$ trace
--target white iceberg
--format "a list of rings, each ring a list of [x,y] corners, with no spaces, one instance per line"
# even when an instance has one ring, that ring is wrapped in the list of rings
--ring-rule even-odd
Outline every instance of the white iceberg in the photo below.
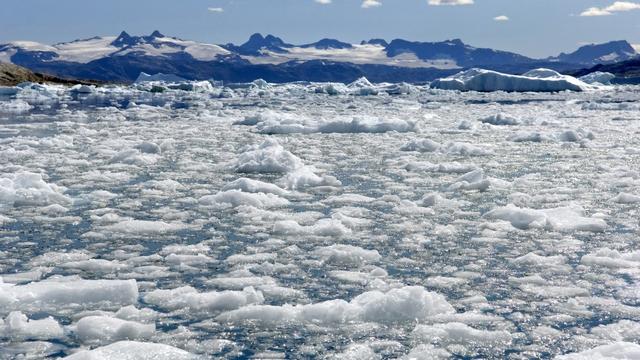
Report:
[[[573,77],[565,75],[555,74],[539,69],[535,72],[528,73],[534,76],[520,75],[511,75],[489,70],[475,68],[464,71],[449,77],[436,80],[431,83],[432,88],[448,90],[471,91],[489,92],[496,91],[519,92],[556,92],[568,90],[575,91],[584,91],[590,88],[589,85]]]

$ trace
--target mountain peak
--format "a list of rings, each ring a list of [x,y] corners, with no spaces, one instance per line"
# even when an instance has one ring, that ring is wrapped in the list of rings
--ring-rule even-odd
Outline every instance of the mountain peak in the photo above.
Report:
[[[122,31],[118,37],[110,44],[117,47],[122,47],[132,45],[136,43],[136,39],[128,34],[126,31]]]
[[[334,39],[325,38],[313,43],[305,45],[302,45],[302,47],[310,48],[312,47],[318,49],[349,49],[353,47],[351,44],[347,43]]]
[[[637,52],[629,42],[625,40],[617,40],[599,44],[590,44],[582,46],[572,53],[562,53],[558,56],[550,59],[565,62],[592,65],[599,63],[609,63],[627,60],[636,56]]]
[[[275,36],[269,34],[264,38],[261,33],[256,33],[250,36],[248,41],[236,48],[244,54],[255,54],[259,53],[261,49],[265,49],[276,52],[284,52],[284,48],[293,46],[286,43],[281,39]]]
[[[161,38],[165,37],[164,35],[157,30],[155,30],[150,36],[150,37],[155,38]]]
[[[378,38],[374,38],[367,41],[362,40],[361,45],[369,44],[370,45],[378,45],[386,48],[388,46],[388,42],[386,40]]]

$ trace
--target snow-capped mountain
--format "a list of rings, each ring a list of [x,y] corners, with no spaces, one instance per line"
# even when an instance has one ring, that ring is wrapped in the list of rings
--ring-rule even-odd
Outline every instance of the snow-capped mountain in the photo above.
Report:
[[[158,31],[154,31],[150,36],[132,36],[124,31],[118,36],[97,37],[52,45],[51,46],[33,42],[18,41],[0,45],[0,61],[8,62],[21,61],[28,61],[30,57],[36,62],[49,62],[60,61],[84,64],[103,58],[113,56],[124,56],[130,54],[136,54],[144,56],[155,56],[159,57],[182,53],[188,54],[196,60],[205,61],[214,60],[220,56],[230,55],[231,52],[218,45],[202,43],[164,36]]]
[[[207,79],[212,77],[228,81],[240,81],[264,78],[272,82],[301,80],[328,81],[351,81],[360,76],[366,76],[382,81],[427,81],[465,68],[481,67],[510,72],[522,72],[541,66],[551,67],[558,70],[575,69],[590,65],[627,59],[637,55],[634,49],[625,41],[583,47],[576,52],[542,60],[538,60],[510,52],[470,46],[458,39],[439,42],[415,42],[398,39],[388,42],[382,39],[374,39],[353,44],[326,38],[313,43],[298,45],[291,44],[273,35],[253,34],[246,43],[219,45],[190,41],[164,35],[157,31],[145,36],[133,36],[123,31],[119,36],[104,36],[51,45],[25,41],[18,41],[0,45],[0,62],[8,62],[27,67],[35,71],[59,76],[116,81],[132,81],[141,73],[172,73],[187,79]]]
[[[620,41],[614,41],[606,43],[586,45],[581,47],[575,51],[567,54],[563,53],[556,57],[550,58],[550,60],[555,61],[574,63],[586,65],[608,64],[628,60],[638,56],[636,49],[627,41],[622,40]]]

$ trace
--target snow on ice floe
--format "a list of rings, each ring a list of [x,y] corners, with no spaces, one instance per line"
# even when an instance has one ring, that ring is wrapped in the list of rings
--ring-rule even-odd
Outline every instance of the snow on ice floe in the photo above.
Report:
[[[640,175],[635,167],[640,147],[636,140],[638,91],[634,86],[597,86],[598,91],[533,93],[443,91],[423,85],[377,84],[362,80],[350,85],[307,83],[275,84],[262,81],[224,86],[214,82],[153,82],[131,86],[98,86],[85,89],[24,83],[0,102],[24,101],[26,111],[0,111],[0,350],[10,358],[77,357],[118,358],[139,356],[138,347],[151,356],[222,358],[274,357],[455,358],[550,358],[635,342],[639,341],[637,216]],[[555,79],[557,73],[535,70],[536,79]]]
[[[431,87],[438,89],[468,91],[499,91],[522,92],[553,92],[569,90],[574,91],[584,91],[589,89],[589,85],[577,79],[567,75],[562,75],[552,70],[544,69],[539,69],[535,71],[531,71],[522,75],[513,75],[500,73],[495,71],[480,69],[471,69],[459,73],[450,77],[439,79],[431,83]]]
[[[30,313],[47,312],[57,313],[75,309],[110,308],[133,304],[137,302],[138,290],[135,280],[87,280],[72,278],[57,278],[21,285],[6,284],[0,283],[0,312],[21,311]]]
[[[640,345],[628,342],[617,342],[612,344],[599,346],[592,349],[556,357],[556,359],[563,360],[594,359],[607,360],[634,359],[640,357]]]
[[[538,228],[559,231],[581,231],[600,232],[605,231],[607,227],[607,223],[603,220],[599,218],[585,217],[583,208],[575,206],[540,210],[534,209],[520,208],[510,204],[505,207],[497,208],[488,212],[483,216],[489,219],[509,221],[514,228],[525,230]]]
[[[68,205],[73,201],[68,196],[64,195],[65,188],[45,181],[41,174],[26,172],[20,172],[13,175],[0,178],[0,204],[7,206],[38,206],[58,204],[59,205]]]
[[[245,321],[255,321],[265,325],[271,325],[291,322],[314,323],[324,325],[337,324],[355,321],[364,322],[394,323],[409,320],[424,320],[433,315],[445,313],[451,313],[455,310],[441,295],[427,291],[421,287],[403,287],[386,292],[372,291],[361,294],[349,302],[342,300],[332,300],[320,303],[293,306],[285,305],[280,307],[265,305],[249,306],[221,314],[218,319],[225,322],[241,323]]]
[[[266,111],[247,117],[243,120],[236,122],[237,125],[244,125],[255,126],[257,131],[264,134],[323,133],[327,134],[334,133],[384,133],[393,131],[400,132],[418,132],[419,128],[415,120],[408,120],[393,118],[380,118],[368,116],[355,116],[350,118],[328,119],[318,119],[301,117],[297,115],[285,113],[277,113],[270,111]]]
[[[155,360],[188,360],[197,359],[196,356],[188,352],[168,345],[153,343],[134,341],[120,341],[108,345],[90,350],[83,350],[64,358],[68,360],[101,360],[124,359]]]

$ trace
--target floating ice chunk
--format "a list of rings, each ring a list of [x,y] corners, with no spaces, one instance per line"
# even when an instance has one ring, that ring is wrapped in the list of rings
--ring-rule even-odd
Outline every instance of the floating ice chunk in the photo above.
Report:
[[[243,192],[250,193],[258,193],[273,194],[279,196],[286,196],[289,192],[273,184],[246,178],[240,178],[226,185],[221,189],[222,191],[235,190],[239,190]]]
[[[194,360],[199,358],[188,352],[168,345],[162,344],[131,341],[120,341],[118,342],[91,350],[83,350],[64,358],[66,360],[114,360],[118,359],[155,360]]]
[[[285,149],[274,139],[268,139],[258,146],[252,146],[238,157],[233,167],[236,172],[247,173],[287,173],[304,166],[302,160]]]
[[[346,350],[340,353],[334,355],[331,359],[338,360],[374,360],[381,359],[381,356],[375,353],[373,349],[365,344],[354,344],[349,346],[348,346]]]
[[[524,230],[538,228],[546,229],[565,232],[579,231],[602,232],[607,228],[607,223],[601,219],[584,217],[584,210],[578,206],[574,206],[540,210],[516,207],[515,205],[510,204],[505,207],[494,209],[486,213],[484,217],[491,219],[508,221],[516,228]]]
[[[598,71],[579,77],[578,79],[588,84],[595,84],[610,85],[612,80],[616,77],[614,74],[607,72],[603,72]]]
[[[578,142],[586,140],[592,140],[595,138],[592,132],[588,130],[582,129],[578,129],[574,130],[566,130],[557,134],[558,140],[564,142]]]
[[[446,300],[443,296],[433,292],[430,292],[419,286],[407,286],[405,287],[393,289],[385,293],[378,291],[372,291],[363,293],[352,300],[350,304],[357,309],[357,318],[362,321],[385,323],[400,323],[412,321],[424,321],[429,317],[434,315],[446,313],[453,313],[454,309]]]
[[[65,263],[70,262],[87,260],[92,257],[88,252],[81,250],[73,250],[68,252],[47,252],[39,256],[34,257],[29,263],[30,266],[54,266]]]
[[[334,177],[329,175],[320,176],[315,173],[315,169],[310,166],[304,166],[287,174],[284,180],[287,188],[296,190],[303,189],[307,187],[337,187],[341,186],[341,182]]]
[[[253,254],[235,254],[230,256],[225,259],[226,262],[232,264],[241,264],[258,263],[275,260],[277,258],[277,254],[271,253],[257,253]]]
[[[371,291],[363,293],[349,302],[342,300],[332,300],[313,304],[292,306],[292,305],[275,306],[267,305],[254,305],[223,313],[215,319],[219,321],[231,323],[242,323],[246,321],[256,322],[269,326],[297,322],[325,325],[329,325],[353,322],[402,323],[412,321],[423,321],[436,314],[450,314],[455,312],[454,308],[449,304],[443,296],[436,293],[430,292],[419,286],[409,286],[393,289],[387,292]]]
[[[459,130],[472,130],[476,128],[476,125],[472,122],[468,120],[464,119],[466,120],[462,120],[458,123],[457,128]]]
[[[187,228],[187,225],[180,223],[169,223],[161,221],[137,220],[129,219],[130,220],[121,221],[111,225],[100,227],[101,230],[106,232],[120,234],[151,235],[158,234],[173,233]]]
[[[600,110],[623,111],[636,111],[640,110],[640,105],[636,102],[615,102],[611,103],[599,102],[587,102],[582,105],[582,110]]]
[[[24,285],[15,285],[0,283],[0,314],[15,310],[29,313],[42,312],[57,313],[72,308],[95,309],[119,307],[136,303],[138,298],[138,288],[135,280],[89,280],[61,278],[29,283]]]
[[[617,203],[624,204],[635,204],[640,203],[640,196],[627,193],[620,193],[612,199],[612,201]]]
[[[43,180],[42,175],[28,172],[21,172],[7,177],[0,178],[0,205],[15,206],[42,206],[54,204],[67,205],[71,203],[71,199],[63,194],[66,189],[52,183],[48,183]]]
[[[407,143],[400,148],[401,151],[409,151],[430,152],[434,152],[440,150],[442,145],[430,139],[416,139],[418,140],[413,140]]]
[[[236,189],[232,190],[222,191],[214,195],[207,195],[200,198],[199,203],[206,206],[231,207],[237,207],[247,205],[259,208],[269,208],[285,206],[289,204],[288,200],[272,193],[264,193],[260,192],[256,193],[246,192]]]
[[[270,286],[274,286],[277,282],[272,278],[267,276],[263,277],[255,276],[244,276],[242,277],[228,276],[207,280],[207,285],[212,285],[218,288],[226,289],[241,290],[247,287],[254,287],[258,288],[263,285]]]
[[[499,126],[502,125],[518,125],[522,122],[516,118],[508,115],[506,114],[501,113],[494,115],[493,115],[479,120],[483,123]]]
[[[0,101],[0,113],[22,113],[27,112],[33,109],[33,106],[26,101],[21,99],[13,99],[15,100],[4,101]]]
[[[286,304],[282,306],[264,305],[252,305],[243,307],[233,311],[225,312],[216,317],[217,321],[229,323],[242,323],[246,321],[249,321],[268,326],[291,323],[300,321],[299,317],[302,306],[294,306]]]
[[[610,341],[623,341],[636,342],[640,340],[640,323],[635,321],[625,320],[620,320],[619,322],[606,325],[601,325],[591,329],[591,334],[598,337],[598,338]]]
[[[352,233],[351,230],[343,225],[341,221],[333,219],[320,219],[316,224],[308,226],[304,226],[297,223],[296,221],[290,220],[279,221],[274,224],[273,232],[276,234],[289,235],[303,235],[330,236],[337,237]]]
[[[477,169],[461,176],[454,181],[447,189],[449,191],[467,190],[471,190],[486,191],[491,186],[491,182],[485,175],[483,169]]]
[[[341,195],[328,197],[324,202],[334,205],[349,205],[354,204],[369,203],[375,201],[375,198],[370,197],[358,194],[343,194]]]
[[[214,261],[212,258],[203,254],[192,255],[180,254],[170,254],[164,258],[167,264],[178,265],[186,265],[193,266],[204,265],[210,263]]]
[[[451,322],[453,323],[429,325],[417,325],[411,334],[415,341],[444,345],[445,347],[452,344],[458,344],[468,348],[468,350],[483,348],[490,348],[494,351],[508,347],[512,341],[511,335],[506,331],[477,330],[463,323]]]
[[[103,316],[87,316],[79,320],[76,326],[76,332],[79,339],[84,343],[99,344],[107,344],[118,341],[125,340],[145,340],[150,338],[155,332],[155,324],[144,324],[132,321],[129,321],[113,317]]]
[[[120,308],[115,314],[115,318],[116,317],[120,319],[134,321],[138,322],[147,323],[155,321],[158,315],[156,311],[147,308],[139,309],[132,305],[131,305]]]
[[[554,266],[565,265],[567,258],[561,255],[551,256],[541,256],[531,252],[527,254],[516,258],[512,262],[519,265],[540,266]]]
[[[640,251],[634,251],[626,253],[622,253],[618,251],[607,248],[603,248],[583,256],[581,259],[581,263],[585,265],[606,267],[611,268],[633,268],[640,267]]]
[[[590,88],[589,85],[573,77],[564,75],[548,76],[551,72],[545,71],[544,77],[539,77],[520,75],[513,75],[501,73],[494,71],[474,68],[469,70],[464,71],[449,77],[436,80],[431,83],[432,88],[448,90],[473,91],[481,91],[486,92],[497,91],[520,92],[555,92],[568,90],[575,91],[584,91]],[[541,70],[537,70],[536,76],[541,74]]]
[[[313,254],[321,258],[328,263],[334,263],[348,265],[358,265],[363,263],[367,263],[379,261],[381,257],[377,250],[367,250],[356,246],[335,244],[330,246],[320,247],[313,251]]]
[[[349,91],[348,87],[341,83],[326,83],[318,86],[315,90],[316,93],[322,94],[322,93],[330,95],[338,95],[345,94]]]
[[[103,259],[90,259],[88,260],[84,260],[68,262],[59,265],[59,267],[67,269],[75,269],[84,271],[88,272],[99,273],[114,273],[128,268],[128,265],[121,263],[117,261],[111,261]]]
[[[430,344],[422,344],[413,348],[407,355],[402,358],[402,360],[442,360],[451,358],[451,354],[445,350],[436,348]]]
[[[145,187],[151,188],[167,192],[175,192],[185,187],[182,184],[174,180],[168,179],[166,180],[152,180],[145,183]]]
[[[150,142],[143,142],[133,147],[138,150],[142,153],[155,154],[160,154],[161,152],[161,148],[157,144]]]
[[[375,117],[368,117],[360,116],[349,120],[343,119],[325,122],[318,126],[318,132],[323,133],[383,133],[392,131],[401,132],[415,132],[419,130],[417,121],[396,119],[391,118],[387,119],[383,119]]]
[[[137,78],[134,83],[155,82],[164,82],[169,83],[173,82],[175,83],[187,81],[185,79],[175,75],[171,74],[167,74],[159,73],[152,75],[150,75],[142,71]]]
[[[619,360],[640,359],[640,345],[628,342],[616,342],[611,344],[599,346],[592,349],[560,356],[556,357],[557,360],[583,360],[587,359],[594,360]]]
[[[492,154],[492,152],[471,144],[459,142],[450,142],[442,147],[442,151],[447,154],[467,156],[484,156]]]
[[[34,340],[46,340],[59,339],[64,337],[64,330],[57,321],[50,317],[38,320],[28,319],[28,317],[19,311],[13,311],[8,315],[4,321],[4,327],[0,320],[0,337],[8,338],[15,341]]]
[[[208,314],[231,310],[252,304],[259,304],[263,302],[264,298],[261,292],[257,291],[253,287],[248,287],[241,291],[236,291],[208,292],[200,293],[194,287],[186,286],[170,290],[155,290],[145,295],[144,298],[147,303],[157,306],[162,309],[173,311],[178,310]]]
[[[374,85],[370,83],[368,79],[364,77],[358,79],[347,85],[347,88],[355,95],[365,96],[372,95],[378,95],[378,90],[374,86]]]
[[[82,84],[78,84],[73,86],[68,90],[73,93],[84,94],[89,94],[94,92],[95,91],[95,87],[87,85]]]
[[[157,161],[158,157],[154,154],[144,153],[141,150],[133,148],[135,149],[128,149],[120,151],[109,160],[110,163],[120,163],[132,165],[137,165],[141,166],[153,164]]]
[[[539,132],[533,131],[535,132],[523,132],[521,131],[509,136],[508,139],[509,141],[518,142],[540,142],[553,141],[554,139],[550,136],[546,134]]]
[[[0,274],[0,281],[7,283],[17,284],[26,283],[39,280],[45,275],[49,273],[54,269],[48,268],[39,267],[37,268],[31,268],[32,270],[28,271],[15,273],[5,274]]]

